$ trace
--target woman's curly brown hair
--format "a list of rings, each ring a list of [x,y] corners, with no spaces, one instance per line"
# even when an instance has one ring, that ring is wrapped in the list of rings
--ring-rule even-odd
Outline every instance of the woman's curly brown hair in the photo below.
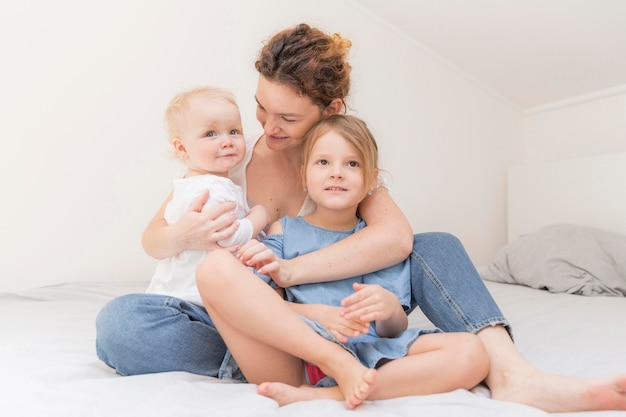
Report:
[[[338,98],[342,99],[345,111],[345,99],[349,93],[351,67],[347,60],[347,56],[352,43],[348,40],[343,38],[337,33],[330,35],[303,23],[281,31],[274,35],[263,47],[254,66],[266,79],[291,86],[300,94],[310,97],[312,101],[322,109],[326,108],[334,99]]]

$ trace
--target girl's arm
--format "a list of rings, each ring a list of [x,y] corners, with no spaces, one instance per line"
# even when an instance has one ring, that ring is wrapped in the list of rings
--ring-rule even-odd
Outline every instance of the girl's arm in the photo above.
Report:
[[[281,266],[281,275],[276,282],[283,287],[306,283],[333,281],[382,269],[398,263],[406,259],[411,254],[413,243],[413,232],[407,219],[384,187],[379,187],[359,205],[359,213],[368,225],[354,234],[340,241],[320,250],[286,261]]]
[[[201,250],[211,250],[218,247],[216,242],[232,235],[236,228],[236,216],[233,214],[221,215],[235,208],[235,203],[231,202],[221,203],[211,208],[205,212],[201,212],[203,206],[209,198],[208,190],[195,201],[176,223],[168,225],[164,218],[165,209],[172,197],[172,192],[168,197],[147,226],[142,236],[142,244],[147,254],[158,259],[163,259],[177,254],[184,250],[194,249]]]

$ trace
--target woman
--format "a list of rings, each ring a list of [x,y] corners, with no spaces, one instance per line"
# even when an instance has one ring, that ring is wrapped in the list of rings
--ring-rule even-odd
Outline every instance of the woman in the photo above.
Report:
[[[535,406],[551,412],[611,409],[626,409],[626,376],[598,380],[578,379],[546,374],[527,363],[516,349],[508,333],[508,324],[481,280],[460,242],[449,234],[437,233],[412,235],[410,225],[384,187],[378,187],[359,207],[359,212],[369,226],[350,237],[319,251],[284,262],[278,284],[288,286],[302,283],[334,280],[385,268],[411,256],[412,309],[418,305],[435,326],[447,332],[465,331],[477,334],[484,344],[491,362],[491,369],[486,380],[493,398]],[[286,215],[293,216],[310,211],[298,177],[302,138],[318,119],[343,111],[350,84],[350,66],[346,60],[351,43],[336,34],[328,35],[304,24],[277,33],[264,47],[255,65],[260,74],[256,94],[257,116],[265,134],[249,145],[244,168],[231,177],[247,191],[248,201],[268,207],[271,223]],[[172,297],[149,294],[132,294],[114,299],[99,313],[97,344],[99,357],[123,375],[179,370],[224,378],[243,379],[212,322],[202,307]],[[204,213],[199,212],[205,200],[198,200],[176,224],[167,226],[162,214],[171,195],[152,219],[142,237],[147,254],[160,259],[187,249],[209,250],[234,231],[234,215],[218,217],[234,207],[226,203]]]

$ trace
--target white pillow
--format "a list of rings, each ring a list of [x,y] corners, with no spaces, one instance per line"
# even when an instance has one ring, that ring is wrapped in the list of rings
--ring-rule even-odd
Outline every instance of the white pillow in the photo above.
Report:
[[[551,292],[560,292],[590,296],[597,295],[626,296],[626,236],[585,226],[566,224],[555,224],[521,236],[515,241],[499,250],[492,263],[478,270],[482,278],[491,281],[518,284],[540,289],[546,289]]]

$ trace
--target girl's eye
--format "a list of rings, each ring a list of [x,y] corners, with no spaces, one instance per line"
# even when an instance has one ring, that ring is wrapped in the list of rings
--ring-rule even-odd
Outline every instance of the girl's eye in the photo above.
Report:
[[[350,161],[349,163],[348,161],[348,166],[351,167],[359,167],[359,163],[356,161]]]
[[[328,165],[328,161],[326,160],[322,160],[324,159],[318,161],[319,166],[320,165],[324,165],[322,166]]]

